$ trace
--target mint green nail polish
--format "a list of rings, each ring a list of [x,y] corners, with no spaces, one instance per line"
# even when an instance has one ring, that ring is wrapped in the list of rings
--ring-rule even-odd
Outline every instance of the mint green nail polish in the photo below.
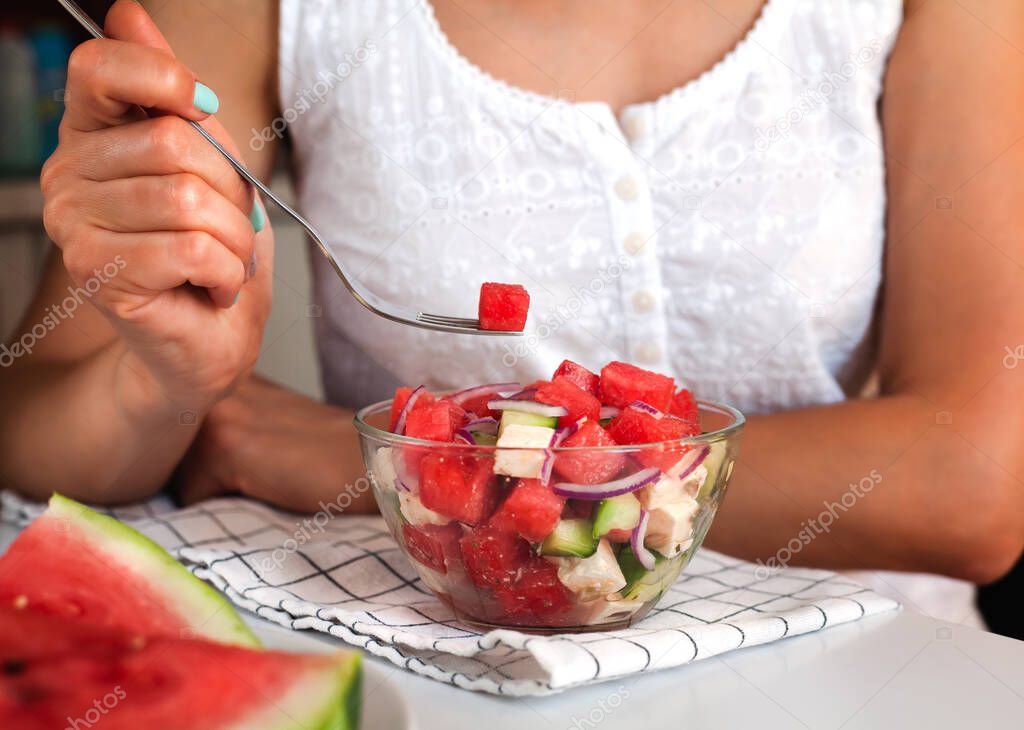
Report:
[[[196,81],[193,102],[194,106],[201,111],[208,114],[215,114],[219,109],[219,100],[216,94],[208,86]]]
[[[238,302],[240,295],[240,290],[237,294],[236,292],[236,296],[232,304],[233,307]]]
[[[249,217],[254,230],[258,233],[262,231],[265,226],[266,221],[265,214],[259,202],[254,201],[252,209]]]

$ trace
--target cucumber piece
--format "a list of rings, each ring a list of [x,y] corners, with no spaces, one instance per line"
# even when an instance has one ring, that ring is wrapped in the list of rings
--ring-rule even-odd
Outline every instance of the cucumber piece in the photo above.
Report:
[[[594,513],[593,534],[594,538],[600,538],[612,530],[618,529],[631,530],[637,525],[640,519],[641,504],[633,494],[625,494],[603,500],[598,505]]]
[[[678,558],[667,558],[656,553],[656,563],[654,569],[649,571],[640,564],[633,552],[628,545],[622,547],[618,555],[618,561],[627,585],[619,592],[623,600],[634,600],[645,602],[656,598],[667,589],[676,576],[676,569],[679,564]]]
[[[472,435],[476,445],[492,446],[497,444],[497,436],[493,434],[488,434],[480,432],[473,432]]]
[[[561,519],[554,530],[543,542],[540,549],[541,555],[587,558],[596,552],[599,542],[593,535],[592,520],[579,518],[580,519]]]
[[[556,429],[558,422],[558,417],[547,417],[515,410],[504,410],[499,425],[498,435],[501,436],[507,426],[513,424],[542,427]]]

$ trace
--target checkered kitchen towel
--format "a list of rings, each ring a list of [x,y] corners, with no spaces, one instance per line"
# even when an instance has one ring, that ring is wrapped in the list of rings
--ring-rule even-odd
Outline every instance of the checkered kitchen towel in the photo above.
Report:
[[[507,695],[543,695],[575,686],[685,664],[732,650],[818,630],[896,608],[898,604],[827,570],[786,569],[758,578],[755,565],[706,550],[699,551],[685,573],[644,620],[635,626],[613,632],[537,636],[504,629],[481,633],[463,625],[425,587],[399,551],[380,517],[349,517],[319,521],[307,520],[243,499],[218,499],[178,511],[168,500],[159,500],[111,512],[167,548],[197,575],[222,590],[234,603],[282,626],[326,632],[414,672],[467,689]],[[5,492],[1,500],[4,521],[26,523],[43,508]]]

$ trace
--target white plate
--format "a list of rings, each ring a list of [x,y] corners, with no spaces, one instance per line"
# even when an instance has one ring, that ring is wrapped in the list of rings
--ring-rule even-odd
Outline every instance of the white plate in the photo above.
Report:
[[[411,710],[393,683],[389,681],[385,672],[374,664],[364,661],[363,697],[361,730],[415,730]],[[270,623],[246,616],[246,621],[267,648],[285,651],[326,653],[349,647],[338,640],[312,632],[301,632],[288,630]]]

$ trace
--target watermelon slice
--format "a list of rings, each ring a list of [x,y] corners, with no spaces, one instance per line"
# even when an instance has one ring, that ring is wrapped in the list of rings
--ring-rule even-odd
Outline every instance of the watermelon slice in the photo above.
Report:
[[[554,470],[566,481],[576,484],[597,484],[609,481],[625,467],[626,454],[615,452],[582,451],[578,452],[567,451],[559,454],[554,463]],[[609,433],[596,422],[588,421],[562,443],[562,447],[569,448],[614,446],[618,443]]]
[[[543,558],[535,557],[522,568],[520,577],[510,585],[496,588],[494,593],[504,613],[504,621],[518,625],[547,624],[565,624],[571,621],[569,614],[575,604],[575,596],[558,578],[557,567]]]
[[[552,381],[561,377],[566,378],[583,390],[597,397],[599,390],[599,376],[581,365],[570,360],[564,360],[555,371],[552,377]]]
[[[492,525],[517,532],[528,541],[535,542],[542,541],[552,532],[559,521],[565,502],[564,498],[554,494],[550,487],[543,485],[538,479],[521,479],[508,495],[500,507],[491,518]]]
[[[260,644],[229,603],[213,588],[199,580],[156,543],[120,522],[59,495],[52,496],[47,511],[23,530],[0,560],[0,606],[16,606],[58,620],[75,619],[97,627],[113,628],[143,636],[194,637],[255,648]]]
[[[465,535],[460,541],[463,563],[467,574],[475,585],[485,588],[494,588],[513,584],[521,575],[523,570],[533,557],[529,544],[515,533],[492,526],[479,526]]]
[[[677,462],[689,447],[679,443],[679,439],[699,434],[699,427],[676,417],[664,414],[653,415],[637,408],[626,408],[609,424],[608,432],[618,444],[657,444],[657,446],[643,450],[635,456],[646,467],[656,466],[665,472]]]
[[[423,457],[421,467],[420,498],[424,506],[446,517],[472,525],[481,523],[491,515],[499,499],[498,489],[493,477],[494,461],[490,459],[433,452]]]
[[[402,527],[403,540],[410,556],[418,562],[442,574],[447,574],[448,570],[461,560],[458,543],[463,533],[459,525],[453,523],[445,525],[413,525],[405,522]]]
[[[263,651],[198,640],[163,637],[143,637],[100,628],[81,622],[5,607],[0,614],[0,727],[21,730],[45,730],[99,726],[107,730],[222,730],[242,728],[253,730],[293,730],[305,729],[356,730],[359,720],[361,666],[359,654],[305,655]]]
[[[485,283],[481,286],[479,302],[479,317],[481,329],[497,331],[513,331],[520,332],[524,330],[528,313],[530,297],[525,288],[520,285],[515,285],[496,283]]]
[[[559,421],[559,426],[566,426],[577,423],[580,419],[585,418],[595,422],[599,420],[601,403],[595,396],[577,386],[573,381],[565,377],[560,377],[549,383],[541,382],[536,383],[537,389],[534,397],[538,402],[566,408],[568,415],[561,417]]]
[[[399,415],[415,388],[407,387],[398,387],[396,391],[391,407],[389,425],[389,431],[394,432]],[[423,392],[417,399],[410,411],[415,411],[423,407],[428,406],[435,402],[434,396],[428,392]]]
[[[686,388],[682,388],[674,395],[669,411],[670,414],[677,417],[698,428],[700,423],[699,412],[699,406],[692,392]]]
[[[669,410],[676,389],[672,378],[625,363],[612,361],[601,370],[599,390],[601,402],[607,405],[623,408],[636,401],[642,401],[665,413]]]
[[[448,400],[441,400],[418,408],[419,400],[407,415],[405,432],[406,436],[428,440],[449,442],[453,440],[455,430],[460,426],[464,418],[465,413],[461,407]]]

